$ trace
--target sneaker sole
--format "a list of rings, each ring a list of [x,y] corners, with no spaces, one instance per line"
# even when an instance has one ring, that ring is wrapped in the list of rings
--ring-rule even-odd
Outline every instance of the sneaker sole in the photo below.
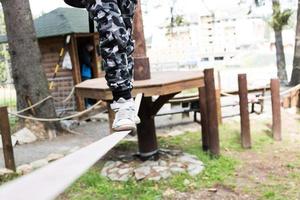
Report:
[[[114,132],[115,131],[136,131],[137,127],[136,129],[136,126],[128,125],[124,125],[119,127],[114,127],[112,128]]]

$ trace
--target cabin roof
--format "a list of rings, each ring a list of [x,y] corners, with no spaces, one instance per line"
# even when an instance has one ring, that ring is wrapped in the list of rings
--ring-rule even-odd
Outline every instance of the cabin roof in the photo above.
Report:
[[[89,33],[88,14],[85,9],[71,8],[58,8],[54,10],[41,16],[34,20],[34,24],[38,39],[39,38],[44,38],[65,35],[73,33]],[[0,35],[0,43],[4,43],[8,41],[6,35]]]

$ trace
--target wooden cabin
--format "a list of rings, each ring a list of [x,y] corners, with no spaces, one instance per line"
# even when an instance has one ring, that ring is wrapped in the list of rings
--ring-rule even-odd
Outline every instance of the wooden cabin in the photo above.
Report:
[[[74,96],[71,102],[64,103],[60,102],[68,96],[75,85],[81,82],[81,70],[78,50],[83,47],[88,43],[93,45],[95,50],[91,53],[92,61],[92,66],[93,78],[100,77],[101,75],[99,49],[98,45],[99,43],[99,37],[98,33],[89,33],[89,27],[88,14],[86,10],[73,8],[58,8],[34,20],[34,22],[42,57],[42,65],[48,78],[49,84],[53,81],[53,88],[51,92],[55,100],[56,109],[58,113],[68,111],[82,110],[85,108],[83,99]],[[54,76],[56,65],[59,61],[64,59],[67,51],[69,53],[72,67],[68,69],[63,69],[61,65],[54,79]],[[66,38],[69,34],[70,40],[69,44],[65,45]],[[0,42],[6,42],[6,37],[1,37]],[[60,56],[62,48],[66,49],[60,59]]]

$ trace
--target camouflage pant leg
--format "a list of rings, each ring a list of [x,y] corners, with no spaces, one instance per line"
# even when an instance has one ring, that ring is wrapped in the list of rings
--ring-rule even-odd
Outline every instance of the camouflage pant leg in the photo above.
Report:
[[[97,28],[100,35],[100,43],[101,53],[103,60],[103,66],[105,70],[106,74],[106,79],[109,87],[114,91],[123,91],[132,89],[132,67],[133,63],[132,60],[131,55],[133,51],[133,42],[131,38],[131,34],[132,26],[128,21],[128,16],[130,23],[132,21],[134,6],[131,6],[135,0],[87,0],[86,5],[87,9],[90,13],[93,18],[97,23]],[[125,9],[129,14],[132,13],[131,15],[126,15],[124,19],[122,13]],[[131,8],[132,12],[127,11]]]
[[[137,0],[118,0],[119,2],[119,8],[120,8],[123,19],[126,26],[127,32],[130,33],[130,38],[128,42],[127,49],[126,54],[127,52],[128,68],[130,73],[131,79],[133,75],[133,70],[134,62],[132,54],[133,54],[134,48],[134,41],[132,37],[132,32],[133,28],[132,26],[133,22],[133,18],[135,9],[137,2]]]

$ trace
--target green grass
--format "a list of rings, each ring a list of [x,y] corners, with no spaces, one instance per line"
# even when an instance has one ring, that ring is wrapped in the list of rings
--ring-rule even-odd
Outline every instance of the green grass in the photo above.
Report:
[[[125,183],[119,183],[110,181],[100,176],[100,167],[96,166],[87,173],[68,190],[65,195],[66,199],[82,200],[83,199],[139,199],[143,200],[152,199],[161,199],[163,192],[169,188],[182,192],[191,191],[201,188],[214,186],[214,185],[223,183],[229,178],[233,176],[236,167],[238,163],[235,159],[221,155],[219,158],[213,158],[208,154],[202,151],[200,145],[200,133],[187,133],[180,136],[169,138],[160,138],[159,143],[162,148],[179,149],[183,150],[183,151],[197,156],[205,165],[205,169],[203,173],[195,177],[191,177],[186,173],[176,175],[168,179],[159,182],[143,181],[138,182],[133,180],[131,180]],[[136,149],[136,144],[131,142],[123,142],[115,148],[121,150]],[[190,184],[188,185],[184,184],[184,180],[189,180]]]
[[[183,135],[172,137],[159,139],[160,148],[180,149],[186,152],[197,156],[205,165],[205,170],[199,175],[195,177],[191,177],[186,173],[176,175],[168,179],[159,182],[145,181],[139,181],[131,180],[125,183],[112,182],[100,175],[101,166],[96,166],[83,176],[63,195],[62,199],[79,200],[110,199],[135,199],[144,200],[161,199],[163,192],[170,188],[177,191],[186,192],[192,192],[199,189],[213,187],[216,185],[222,184],[228,187],[235,187],[235,182],[233,181],[235,170],[241,164],[240,161],[229,156],[224,156],[224,152],[219,158],[214,158],[207,153],[201,150],[200,132],[194,133],[187,132]],[[241,148],[239,133],[239,123],[230,123],[220,126],[220,134],[221,148],[222,152],[227,151],[246,151]],[[252,131],[253,149],[248,151],[260,151],[266,145],[272,143],[272,139],[264,132],[261,132],[261,127]],[[122,150],[134,150],[137,148],[135,142],[121,142],[115,149],[122,152]],[[266,188],[266,192],[262,194],[266,198],[272,199],[272,196],[277,195],[272,193],[273,188]],[[184,180],[189,180],[190,184],[184,184]]]
[[[245,150],[241,147],[240,126],[239,122],[230,122],[232,123],[223,124],[220,128],[220,140],[221,146],[223,150],[239,151],[243,151]],[[272,138],[271,138],[269,134],[269,130],[265,129],[265,123],[259,123],[255,125],[257,126],[252,126],[251,133],[251,140],[252,146],[251,150],[257,152],[262,150],[266,145],[275,143],[274,142]]]
[[[4,175],[0,176],[0,186],[5,183],[12,180],[17,178],[18,177],[20,176],[16,173],[12,173],[14,174]]]
[[[0,106],[3,106],[16,107],[16,103],[17,105],[16,100],[15,98],[1,98],[0,101]]]

